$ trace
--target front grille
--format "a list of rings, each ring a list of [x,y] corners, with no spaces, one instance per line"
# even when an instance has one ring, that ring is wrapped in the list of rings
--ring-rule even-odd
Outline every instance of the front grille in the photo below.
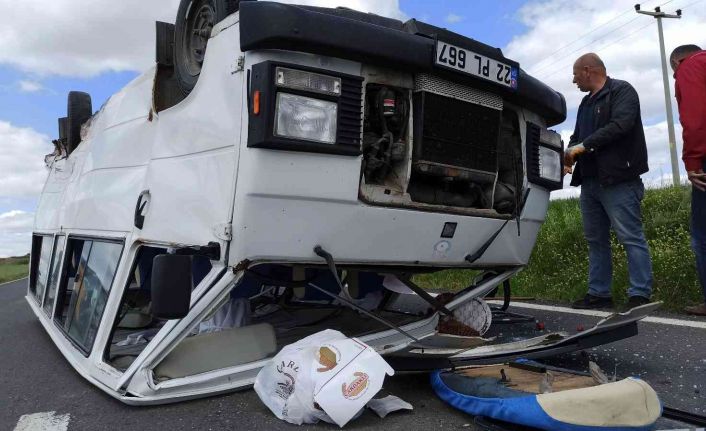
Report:
[[[427,74],[418,74],[415,78],[415,92],[422,91],[448,97],[470,103],[502,111],[503,107],[503,99],[499,96],[495,94],[445,80],[435,76]]]
[[[440,165],[485,173],[486,181],[492,181],[497,171],[497,147],[502,111],[495,108],[425,91],[421,91],[414,94],[414,166],[416,171],[423,173],[433,173],[429,166]],[[452,171],[447,170],[434,175],[443,176]]]

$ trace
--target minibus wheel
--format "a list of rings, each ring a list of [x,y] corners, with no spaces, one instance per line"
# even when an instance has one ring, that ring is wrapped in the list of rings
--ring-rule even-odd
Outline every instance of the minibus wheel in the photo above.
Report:
[[[176,19],[174,41],[174,56],[176,75],[179,85],[184,95],[188,95],[194,87],[199,77],[204,59],[207,45],[213,27],[219,22],[232,13],[238,10],[240,0],[181,0]]]

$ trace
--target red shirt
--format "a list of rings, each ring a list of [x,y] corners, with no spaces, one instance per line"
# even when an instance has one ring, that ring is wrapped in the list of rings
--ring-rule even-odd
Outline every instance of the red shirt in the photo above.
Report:
[[[700,51],[688,57],[681,62],[675,73],[675,90],[683,132],[683,148],[682,157],[687,171],[697,171],[701,169],[706,158],[706,51]]]

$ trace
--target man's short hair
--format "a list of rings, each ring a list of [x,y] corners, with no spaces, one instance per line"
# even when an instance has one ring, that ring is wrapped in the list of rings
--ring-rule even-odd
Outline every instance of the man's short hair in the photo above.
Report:
[[[675,48],[672,52],[670,56],[670,62],[673,63],[676,58],[684,56],[691,54],[695,52],[701,51],[700,47],[694,44],[688,44],[686,45],[682,45]]]

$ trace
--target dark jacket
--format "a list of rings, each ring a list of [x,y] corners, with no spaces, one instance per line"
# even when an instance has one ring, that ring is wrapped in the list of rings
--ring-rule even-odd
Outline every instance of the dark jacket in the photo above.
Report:
[[[608,78],[603,89],[599,91],[594,108],[595,131],[588,137],[584,139],[583,144],[587,150],[594,152],[598,171],[598,179],[601,185],[606,186],[638,178],[642,174],[649,170],[648,165],[646,142],[641,118],[639,98],[637,93],[631,85],[625,81]],[[578,186],[582,183],[581,170],[581,157],[580,155],[571,180],[571,186]],[[577,145],[579,133],[577,122],[574,132],[570,139],[569,146]],[[579,114],[584,107],[590,95],[586,95],[579,106]]]

